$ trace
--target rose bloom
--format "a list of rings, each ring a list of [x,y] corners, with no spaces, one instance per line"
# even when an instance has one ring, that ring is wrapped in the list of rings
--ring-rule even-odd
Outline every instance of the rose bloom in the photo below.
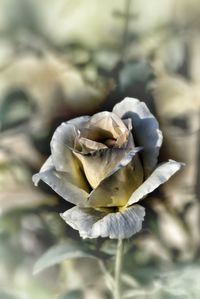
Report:
[[[82,116],[63,123],[56,130],[51,141],[51,155],[44,164],[39,172],[32,177],[36,186],[41,179],[57,193],[75,206],[60,215],[71,227],[79,231],[81,237],[88,238],[107,237],[121,239],[130,237],[141,230],[146,209],[137,203],[160,185],[168,180],[173,174],[179,170],[182,164],[173,160],[157,165],[157,160],[162,142],[162,134],[159,129],[157,120],[150,112],[145,103],[133,98],[127,98],[115,105],[112,112],[101,112],[91,116]]]

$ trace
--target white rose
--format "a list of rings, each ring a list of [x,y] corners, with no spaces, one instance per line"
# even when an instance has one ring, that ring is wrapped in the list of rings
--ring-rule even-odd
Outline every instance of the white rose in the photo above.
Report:
[[[172,160],[157,166],[157,160],[162,142],[162,134],[158,127],[158,122],[144,103],[132,98],[126,98],[113,108],[113,112],[101,112],[91,116],[78,117],[60,125],[56,130],[51,140],[51,155],[44,164],[39,173],[33,176],[33,180],[36,186],[41,179],[61,196],[75,206],[60,215],[70,226],[77,230],[83,238],[107,237],[121,239],[130,237],[141,229],[146,209],[137,203],[161,184],[167,181],[173,174],[179,170],[182,164]]]

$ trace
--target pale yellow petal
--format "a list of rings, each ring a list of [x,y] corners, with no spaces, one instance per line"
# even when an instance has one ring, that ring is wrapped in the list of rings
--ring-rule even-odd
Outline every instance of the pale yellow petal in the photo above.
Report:
[[[107,148],[107,146],[105,144],[91,140],[88,139],[83,137],[80,137],[78,140],[80,145],[82,146],[82,152],[83,150],[86,154],[88,152]]]
[[[122,207],[126,205],[130,197],[135,190],[142,184],[143,180],[143,170],[140,161],[135,152],[133,157],[131,161],[127,160],[128,164],[123,167],[123,163],[118,167],[107,177],[98,185],[96,189],[91,192],[88,201],[88,205],[96,208],[105,207]]]

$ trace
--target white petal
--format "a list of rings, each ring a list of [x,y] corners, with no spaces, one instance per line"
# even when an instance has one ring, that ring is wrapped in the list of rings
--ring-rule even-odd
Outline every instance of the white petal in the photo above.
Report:
[[[74,229],[79,231],[79,232],[82,237],[86,237],[86,234],[90,235],[91,233],[92,228],[95,222],[96,222],[106,215],[106,213],[104,212],[97,211],[91,208],[80,208],[76,206],[70,209],[69,209],[62,214],[60,214],[64,221]]]
[[[128,205],[131,205],[137,202],[153,191],[160,185],[164,183],[184,165],[183,163],[179,163],[173,160],[169,160],[168,162],[163,163],[157,167],[144,183],[133,193],[128,202]]]
[[[52,169],[53,168],[54,168],[53,162],[52,161],[52,157],[50,156],[44,163],[41,168],[39,172],[39,173],[36,174],[32,176],[32,179],[35,186],[38,186],[38,184],[40,180],[40,173],[45,172]]]
[[[66,122],[67,123],[72,124],[77,128],[81,128],[83,124],[85,124],[89,121],[91,117],[87,115],[85,116],[83,116],[77,117]]]
[[[133,98],[125,98],[124,100],[114,106],[113,111],[118,116],[123,119],[128,118],[132,119],[133,130],[133,134],[134,140],[138,143],[136,144],[145,148],[142,153],[144,168],[146,176],[147,176],[152,172],[156,165],[160,147],[162,143],[162,134],[159,128],[158,123],[154,116],[150,112],[145,103]]]
[[[52,159],[55,166],[58,171],[69,171],[69,167],[71,163],[71,155],[72,155],[71,151],[74,147],[74,142],[78,132],[78,128],[83,126],[83,125],[87,123],[89,116],[82,116],[84,117],[79,117],[63,123],[56,129],[52,137],[51,144]]]
[[[52,159],[52,158],[51,154],[47,159],[42,166],[40,170],[40,172],[43,172],[48,170],[52,168],[53,167],[54,167]]]
[[[89,195],[87,192],[82,189],[79,188],[75,185],[74,185],[71,177],[69,173],[67,173],[57,172],[54,167],[51,161],[51,156],[45,163],[41,169],[39,173],[35,174],[33,177],[33,181],[35,185],[38,185],[39,181],[41,180],[45,182],[47,184],[58,194],[69,202],[79,206],[83,207],[87,205],[87,199]]]
[[[89,117],[85,116],[83,117],[76,118],[68,122],[61,124],[56,130],[53,135],[51,142],[52,161],[57,171],[66,172],[70,173],[70,175],[79,187],[86,188],[86,183],[80,170],[79,164],[76,158],[72,152],[75,138],[77,134],[77,128],[84,125],[88,121]]]
[[[142,227],[142,223],[145,215],[145,209],[139,205],[135,205],[121,212],[112,213],[108,213],[94,210],[95,209],[90,209],[75,207],[66,211],[65,213],[61,214],[61,216],[64,220],[67,223],[73,228],[79,231],[80,236],[84,238],[89,238],[108,237],[112,239],[120,239],[129,238],[136,233],[140,231]]]

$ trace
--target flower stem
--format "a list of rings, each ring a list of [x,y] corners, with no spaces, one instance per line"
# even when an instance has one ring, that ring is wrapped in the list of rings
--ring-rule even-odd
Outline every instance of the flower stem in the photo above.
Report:
[[[121,239],[118,240],[116,255],[115,270],[115,278],[114,295],[114,299],[122,299],[121,294],[121,273],[122,267],[123,249],[123,240]]]

